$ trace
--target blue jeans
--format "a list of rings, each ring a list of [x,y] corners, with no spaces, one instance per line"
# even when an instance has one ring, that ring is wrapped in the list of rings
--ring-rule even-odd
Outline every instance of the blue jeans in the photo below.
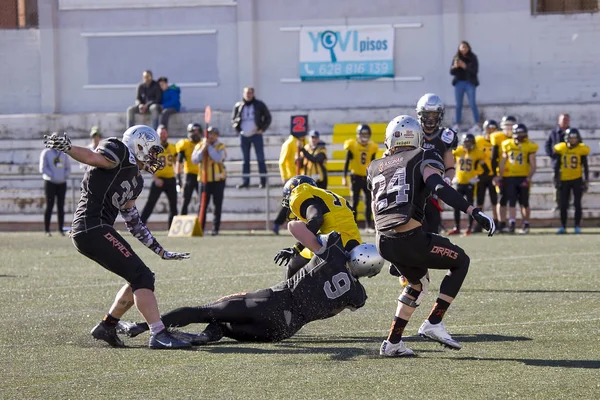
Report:
[[[476,86],[468,81],[457,81],[455,87],[456,111],[456,123],[459,124],[462,122],[462,108],[464,96],[465,92],[466,93],[469,105],[473,114],[474,122],[479,124],[479,114],[478,109],[476,103]]]
[[[255,134],[249,137],[241,136],[241,147],[243,158],[243,174],[250,174],[250,151],[251,145],[254,145],[258,165],[259,173],[266,174],[267,170],[265,162],[263,134]],[[243,177],[243,184],[248,185],[250,181],[250,177]],[[261,177],[260,180],[262,185],[266,185],[266,177]]]

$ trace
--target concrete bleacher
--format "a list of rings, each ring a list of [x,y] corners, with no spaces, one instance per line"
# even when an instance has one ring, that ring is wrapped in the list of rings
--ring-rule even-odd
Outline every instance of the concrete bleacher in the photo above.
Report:
[[[0,155],[0,229],[41,229],[44,206],[43,181],[38,171],[39,156],[43,146],[40,134],[35,132],[20,138],[0,126],[0,142],[5,150]],[[268,229],[270,220],[274,218],[280,207],[282,181],[279,177],[278,161],[281,145],[289,135],[269,132],[265,136],[265,154],[267,161],[268,172],[271,176],[268,190],[253,187],[245,190],[236,190],[235,185],[241,182],[241,178],[234,176],[242,172],[239,138],[225,134],[220,138],[227,146],[226,167],[229,175],[223,208],[223,229]],[[531,200],[533,225],[556,225],[558,214],[551,212],[554,190],[551,184],[550,159],[544,155],[543,145],[546,137],[546,130],[530,131],[530,139],[541,146],[537,156],[538,170],[534,178]],[[343,144],[346,139],[355,137],[355,124],[335,124],[330,132],[321,130],[322,138],[327,144],[328,154],[329,188],[343,196],[350,198],[349,188],[340,185],[345,155]],[[590,191],[583,197],[585,224],[596,224],[600,218],[600,185],[595,184],[600,175],[600,156],[598,151],[599,131],[583,129],[582,133],[584,140],[593,150],[590,158],[591,180]],[[74,161],[73,166],[73,183],[69,183],[66,201],[66,223],[70,222],[74,209],[79,198],[78,187],[82,172]],[[162,195],[150,220],[150,225],[155,228],[166,228],[167,206],[166,198]],[[184,136],[184,122],[190,119],[202,121],[202,114],[175,117],[170,130],[172,143]],[[369,123],[373,131],[373,138],[381,147],[379,155],[383,152],[383,139],[386,123]],[[87,132],[80,129],[72,132],[74,144],[84,145],[88,143]],[[116,135],[120,130],[117,125],[107,129],[107,123],[102,123],[103,129],[109,135]],[[138,207],[142,209],[148,192],[146,189],[138,201]],[[197,210],[199,200],[195,194],[190,210]],[[363,220],[364,202],[359,208],[359,220]],[[443,215],[447,221],[452,221],[452,213],[448,211]],[[100,117],[89,118],[89,124],[97,124]],[[251,165],[252,173],[258,173],[254,160]],[[223,115],[219,120],[227,121],[228,116]],[[252,183],[256,185],[259,178],[253,178]],[[208,229],[211,220],[209,206]]]

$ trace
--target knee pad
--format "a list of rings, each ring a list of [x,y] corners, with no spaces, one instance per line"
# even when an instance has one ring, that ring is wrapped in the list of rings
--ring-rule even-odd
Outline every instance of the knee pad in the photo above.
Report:
[[[429,279],[425,276],[420,279],[421,289],[420,291],[413,288],[411,283],[409,282],[397,300],[400,302],[414,308],[418,307],[427,293],[429,286]],[[411,296],[415,298],[414,300],[407,296]]]
[[[155,276],[153,272],[152,272],[146,267],[144,271],[137,275],[130,283],[131,287],[132,287],[132,291],[136,291],[138,289],[148,289],[154,291]]]

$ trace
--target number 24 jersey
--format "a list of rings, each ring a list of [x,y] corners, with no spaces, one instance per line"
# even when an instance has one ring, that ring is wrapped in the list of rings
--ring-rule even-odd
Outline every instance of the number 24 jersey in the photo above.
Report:
[[[380,159],[374,160],[369,166],[367,172],[367,181],[373,197],[373,207],[376,229],[380,231],[386,231],[405,224],[412,218],[420,222],[423,220],[425,203],[430,194],[423,179],[424,167],[429,166],[443,172],[444,166],[442,156],[434,149],[420,149],[402,151]]]

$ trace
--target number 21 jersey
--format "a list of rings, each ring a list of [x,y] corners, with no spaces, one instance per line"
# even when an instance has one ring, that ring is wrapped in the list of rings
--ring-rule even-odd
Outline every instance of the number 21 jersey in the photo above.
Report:
[[[74,217],[72,225],[72,236],[106,225],[113,226],[120,209],[130,200],[137,198],[143,189],[143,180],[134,157],[125,144],[116,138],[110,138],[100,142],[95,151],[115,163],[115,167],[111,169],[92,167],[88,168],[81,183],[81,196]]]
[[[444,165],[442,157],[435,149],[425,150],[419,147],[418,149],[402,151],[380,159],[375,160],[368,166],[367,177],[368,186],[372,193],[373,202],[372,206],[377,231],[386,231],[405,224],[412,218],[419,222],[423,221],[425,203],[430,194],[423,179],[424,168],[428,166],[444,172]]]

